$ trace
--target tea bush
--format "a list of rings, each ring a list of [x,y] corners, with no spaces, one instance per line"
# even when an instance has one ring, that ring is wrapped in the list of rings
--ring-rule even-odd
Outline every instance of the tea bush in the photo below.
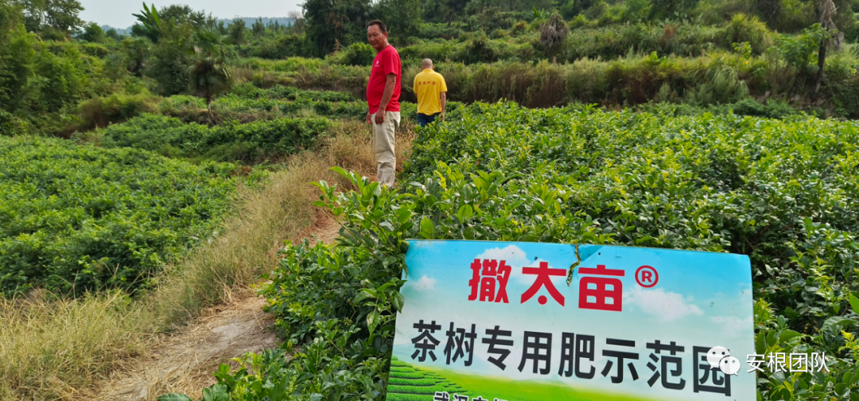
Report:
[[[768,374],[759,376],[759,397],[766,400],[856,399],[859,355],[859,306],[856,258],[859,254],[858,124],[795,115],[779,120],[704,113],[694,116],[605,111],[579,106],[531,111],[511,103],[477,104],[461,111],[461,119],[423,129],[400,181],[402,192],[395,192],[341,170],[355,190],[342,193],[320,181],[321,199],[315,204],[342,218],[341,238],[336,246],[298,244],[284,249],[284,258],[263,292],[270,300],[269,311],[277,315],[277,327],[288,340],[285,349],[302,343],[302,348],[289,363],[277,362],[277,374],[249,376],[242,372],[218,376],[220,387],[234,399],[261,400],[261,388],[282,388],[303,399],[372,399],[382,395],[388,374],[396,312],[404,304],[398,290],[408,238],[525,241],[627,245],[748,254],[751,258],[755,303],[755,336],[757,352],[824,352],[829,371],[816,373]]]
[[[66,293],[81,293],[92,288],[117,287],[132,290],[146,285],[148,278],[187,247],[211,235],[224,213],[230,209],[235,185],[230,175],[235,166],[228,164],[206,163],[196,165],[169,159],[144,151],[132,149],[105,149],[76,145],[68,141],[34,137],[0,138],[3,154],[0,158],[0,296],[15,295],[35,286]]]
[[[251,162],[266,158],[290,155],[299,149],[311,147],[318,136],[326,132],[332,123],[328,119],[318,118],[297,119],[283,118],[270,121],[257,121],[246,124],[230,122],[213,127],[192,123],[185,124],[177,118],[146,114],[123,123],[111,126],[104,130],[103,147],[127,147],[150,150],[171,157],[182,157],[226,161],[240,161]]]

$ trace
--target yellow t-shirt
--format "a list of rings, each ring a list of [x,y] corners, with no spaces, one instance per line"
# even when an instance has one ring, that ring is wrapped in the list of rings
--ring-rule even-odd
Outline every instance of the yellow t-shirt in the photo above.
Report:
[[[440,93],[447,92],[446,83],[442,75],[430,69],[425,69],[415,77],[413,88],[418,100],[418,113],[427,115],[431,115],[442,112],[440,97]]]

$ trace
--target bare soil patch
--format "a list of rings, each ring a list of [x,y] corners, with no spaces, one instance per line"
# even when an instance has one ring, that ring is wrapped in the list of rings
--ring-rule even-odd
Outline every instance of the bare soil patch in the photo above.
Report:
[[[202,316],[178,333],[160,336],[144,357],[135,361],[135,365],[115,375],[101,385],[97,393],[84,395],[81,399],[112,401],[153,401],[165,393],[177,392],[199,397],[201,389],[216,383],[213,373],[221,363],[228,363],[235,367],[237,363],[231,360],[249,352],[257,352],[280,345],[273,328],[273,318],[261,310],[265,305],[265,299],[256,295],[255,291],[247,289],[236,295],[235,299],[225,304],[205,310]],[[320,213],[311,229],[305,236],[313,243],[320,241],[331,244],[336,237],[340,226],[334,219]]]

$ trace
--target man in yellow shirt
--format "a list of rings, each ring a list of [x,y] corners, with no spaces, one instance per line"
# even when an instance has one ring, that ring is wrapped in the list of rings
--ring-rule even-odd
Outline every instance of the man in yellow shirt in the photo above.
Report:
[[[445,80],[442,75],[433,70],[433,62],[429,59],[424,59],[421,64],[423,70],[415,78],[413,88],[418,100],[418,121],[421,127],[425,127],[427,124],[432,123],[439,115],[441,121],[445,121],[446,95],[447,89]]]

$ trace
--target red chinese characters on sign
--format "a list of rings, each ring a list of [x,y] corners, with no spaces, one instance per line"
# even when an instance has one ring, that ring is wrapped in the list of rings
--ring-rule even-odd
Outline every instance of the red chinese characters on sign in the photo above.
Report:
[[[505,261],[489,260],[485,259],[481,262],[479,259],[475,259],[471,265],[473,272],[473,278],[468,282],[471,288],[471,292],[468,298],[469,301],[479,300],[481,302],[509,303],[506,289],[507,283],[511,274],[511,267],[507,266]]]
[[[622,282],[619,278],[599,277],[583,277],[580,279],[579,292],[579,309],[586,309],[610,311],[622,311]],[[606,269],[605,265],[597,265],[597,268],[579,268],[579,275],[611,276],[618,277],[623,277],[626,273],[622,270],[610,269]]]
[[[564,307],[565,302],[564,298],[551,281],[550,276],[566,276],[567,272],[563,269],[549,269],[548,262],[540,262],[539,268],[529,267],[523,267],[523,274],[530,275],[536,275],[537,277],[534,283],[521,297],[521,303],[525,303],[539,291],[541,287],[545,287],[556,302]],[[542,305],[546,305],[547,300],[545,296],[540,296],[537,301]]]
[[[615,269],[607,269],[605,265],[597,265],[597,268],[580,268],[578,273],[582,276],[579,281],[579,308],[584,309],[622,312],[623,283],[619,277],[625,277],[625,270]],[[470,267],[473,273],[468,283],[471,290],[467,300],[472,301],[502,303],[509,303],[507,291],[507,284],[511,275],[511,267],[507,265],[505,261],[474,259]],[[565,298],[551,280],[552,276],[563,277],[567,275],[566,269],[557,269],[549,268],[548,262],[540,262],[538,267],[522,267],[522,274],[536,276],[532,285],[521,295],[520,303],[524,304],[536,295],[542,288],[546,289],[551,297],[561,306],[565,306]],[[548,297],[540,295],[537,300],[540,305],[545,305],[548,301]]]

